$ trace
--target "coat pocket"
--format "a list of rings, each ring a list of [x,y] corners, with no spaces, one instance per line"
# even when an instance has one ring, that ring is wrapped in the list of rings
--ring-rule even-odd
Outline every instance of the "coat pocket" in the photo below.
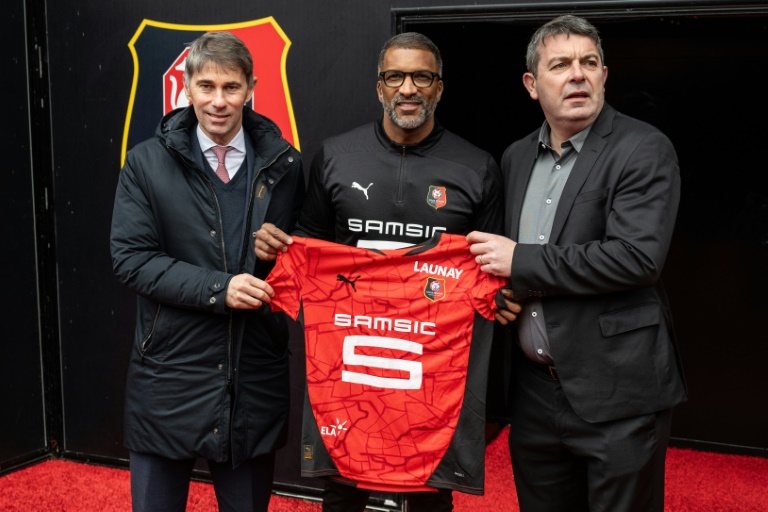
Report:
[[[162,305],[157,304],[154,315],[150,315],[150,309],[143,309],[144,314],[137,325],[137,337],[139,353],[142,358],[151,354],[154,349],[157,325],[162,311]]]
[[[581,193],[574,198],[574,204],[577,204],[590,201],[607,198],[609,192],[608,188],[592,190]]]
[[[603,336],[608,337],[649,326],[658,325],[661,321],[661,309],[659,304],[655,303],[650,303],[627,308],[620,310],[604,314],[599,316],[599,323]]]

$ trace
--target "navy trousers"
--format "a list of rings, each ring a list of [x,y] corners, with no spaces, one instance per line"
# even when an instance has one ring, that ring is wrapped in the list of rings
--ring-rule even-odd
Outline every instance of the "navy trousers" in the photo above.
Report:
[[[132,506],[133,512],[185,512],[190,480],[195,460],[172,460],[154,455],[132,452],[130,454],[130,471]],[[274,452],[245,462],[233,470],[231,462],[220,463],[208,461],[208,463],[220,512],[266,512],[270,501],[274,471]]]

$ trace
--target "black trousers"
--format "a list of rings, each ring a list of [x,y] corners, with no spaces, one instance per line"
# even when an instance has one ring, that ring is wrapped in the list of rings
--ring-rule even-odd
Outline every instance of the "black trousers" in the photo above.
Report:
[[[370,490],[357,488],[330,478],[325,481],[322,512],[362,512],[365,508],[371,494]],[[451,512],[453,508],[452,490],[441,489],[436,492],[422,492],[404,493],[407,503],[409,512]]]
[[[173,460],[153,455],[137,453],[132,451],[130,455],[130,471],[132,506],[133,512],[184,512],[186,508],[190,480],[195,460]],[[274,452],[245,462],[233,470],[231,462],[220,463],[208,461],[218,505],[220,512],[266,512],[270,501],[274,470]]]
[[[666,451],[670,434],[671,410],[608,422],[590,423],[580,418],[571,407],[559,382],[553,378],[547,368],[526,360],[518,363],[516,384],[513,388],[512,424],[510,428],[509,443],[515,480],[521,512],[570,512],[593,511],[628,512],[664,512],[664,475]]]

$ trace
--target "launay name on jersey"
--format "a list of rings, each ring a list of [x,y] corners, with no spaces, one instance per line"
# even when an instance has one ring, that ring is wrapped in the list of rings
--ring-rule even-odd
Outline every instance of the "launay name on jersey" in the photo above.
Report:
[[[413,270],[418,273],[420,272],[427,273],[431,275],[450,277],[458,280],[464,271],[465,270],[448,267],[444,267],[440,265],[426,263],[420,264],[418,260],[414,262]]]

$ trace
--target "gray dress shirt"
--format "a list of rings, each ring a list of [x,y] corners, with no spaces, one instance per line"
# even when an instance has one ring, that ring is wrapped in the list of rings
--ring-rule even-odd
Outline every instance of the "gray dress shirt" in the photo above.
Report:
[[[544,244],[548,243],[556,211],[563,189],[590,130],[591,126],[576,134],[562,144],[561,156],[550,146],[550,130],[546,121],[540,130],[538,155],[530,178],[524,199],[519,226],[519,236],[517,242],[527,244]],[[516,322],[520,344],[525,356],[535,362],[546,365],[553,365],[546,328],[545,318],[541,299],[532,298],[525,301]],[[512,279],[514,279],[514,259],[512,265]]]

